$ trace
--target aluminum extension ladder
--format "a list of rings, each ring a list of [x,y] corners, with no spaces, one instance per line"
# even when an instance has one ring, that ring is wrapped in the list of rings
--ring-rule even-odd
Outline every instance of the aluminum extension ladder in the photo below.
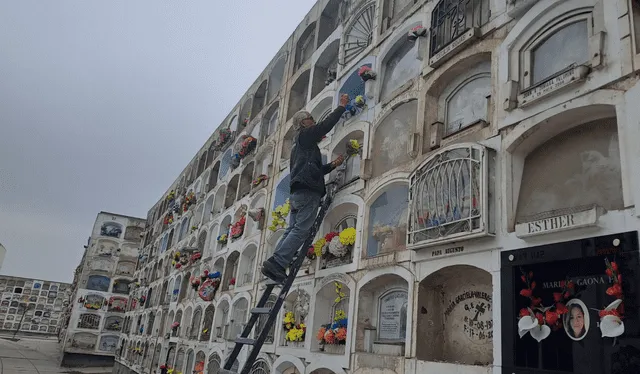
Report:
[[[316,234],[323,221],[326,213],[333,200],[338,184],[334,182],[327,185],[327,192],[317,216],[307,238],[304,243],[298,251],[296,256],[289,268],[289,273],[283,284],[268,280],[266,283],[266,288],[263,293],[255,308],[251,309],[251,316],[247,324],[240,335],[235,341],[235,346],[219,373],[222,374],[249,374],[252,367],[257,358],[271,328],[275,323],[281,308],[302,264],[306,256],[306,251],[312,244]],[[231,371],[234,363],[245,345],[252,347],[250,352],[242,368],[239,372]],[[260,316],[268,315],[267,320],[261,331],[256,331],[257,335],[256,339],[249,338],[253,328],[259,320]],[[270,308],[265,306],[273,289],[278,285],[282,286],[280,293],[274,305]]]

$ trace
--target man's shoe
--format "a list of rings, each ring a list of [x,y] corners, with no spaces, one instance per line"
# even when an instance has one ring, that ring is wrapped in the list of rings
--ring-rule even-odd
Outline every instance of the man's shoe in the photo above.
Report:
[[[285,270],[276,263],[270,259],[265,261],[264,260],[261,271],[263,275],[275,282],[279,283],[283,283],[287,276]]]

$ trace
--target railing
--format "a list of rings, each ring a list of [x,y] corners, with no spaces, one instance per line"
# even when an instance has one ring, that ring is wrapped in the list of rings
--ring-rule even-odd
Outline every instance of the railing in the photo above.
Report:
[[[430,47],[430,57],[432,57],[445,48],[470,29],[476,27],[480,27],[487,23],[490,15],[489,4],[489,0],[441,0],[435,7],[432,13],[432,17],[430,35],[431,40]]]

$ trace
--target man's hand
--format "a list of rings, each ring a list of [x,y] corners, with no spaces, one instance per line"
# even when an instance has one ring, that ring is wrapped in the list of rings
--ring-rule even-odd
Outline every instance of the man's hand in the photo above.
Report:
[[[334,168],[341,165],[344,161],[344,157],[343,155],[339,155],[336,159],[332,161],[332,164]]]
[[[340,106],[345,107],[349,104],[350,100],[349,95],[347,94],[342,94],[340,98]]]

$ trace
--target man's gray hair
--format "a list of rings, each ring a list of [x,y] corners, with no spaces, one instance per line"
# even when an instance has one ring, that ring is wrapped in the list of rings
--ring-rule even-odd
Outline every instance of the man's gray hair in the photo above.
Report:
[[[293,121],[293,127],[295,131],[299,131],[302,127],[302,122],[307,119],[311,118],[311,114],[307,111],[301,110],[294,114],[292,121]]]

